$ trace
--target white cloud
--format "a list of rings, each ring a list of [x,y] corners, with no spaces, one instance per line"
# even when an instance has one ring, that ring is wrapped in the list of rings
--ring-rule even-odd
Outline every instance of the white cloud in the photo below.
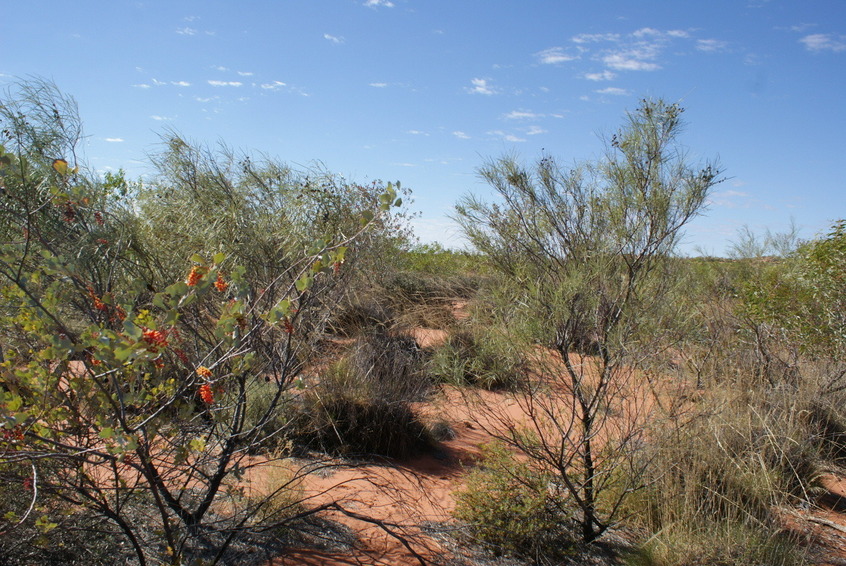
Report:
[[[603,34],[580,34],[571,38],[571,41],[578,44],[593,43],[608,41],[614,42],[619,40],[620,38],[619,34],[609,33]]]
[[[168,84],[166,83],[158,80],[154,78],[152,80],[153,85],[160,86]]]
[[[478,78],[471,79],[472,88],[468,87],[466,91],[472,94],[493,95],[498,91],[495,88],[488,84],[488,79]]]
[[[186,87],[191,86],[191,83],[184,81],[171,81],[171,84],[175,86]]]
[[[662,32],[656,29],[647,27],[636,30],[632,35],[635,37],[640,38],[647,36],[658,36],[662,35]]]
[[[620,88],[613,87],[609,87],[604,89],[593,91],[598,94],[603,94],[617,96],[627,96],[631,94],[628,90]]]
[[[396,5],[389,0],[366,0],[364,3],[365,6],[370,7],[383,7],[392,8]]]
[[[690,34],[686,31],[682,30],[670,30],[666,32],[666,35],[675,38],[689,38]]]
[[[277,90],[281,88],[286,86],[286,83],[279,81],[273,81],[273,82],[261,84],[261,88],[267,90]]]
[[[197,30],[189,27],[184,27],[183,28],[179,28],[176,30],[176,34],[192,36],[197,34]]]
[[[723,51],[728,46],[727,42],[721,40],[711,39],[701,39],[696,41],[696,49],[700,51],[707,52],[716,52]]]
[[[375,83],[369,83],[369,86],[377,88],[384,88],[388,86],[388,84],[387,83],[377,82]]]
[[[413,135],[418,135],[429,136],[429,134],[423,131],[417,130],[410,130],[406,133]]]
[[[150,118],[157,121],[165,121],[170,120],[170,118],[158,115],[151,115]]]
[[[828,51],[837,52],[846,51],[846,36],[835,37],[831,34],[813,34],[804,37],[799,40],[810,51],[818,52],[823,51]]]
[[[501,138],[506,141],[511,142],[518,143],[527,141],[526,139],[510,134],[500,130],[495,130],[487,132],[489,135],[493,135]]]
[[[243,83],[236,81],[227,81],[211,80],[206,81],[212,86],[225,86],[240,87]]]
[[[584,75],[585,79],[593,81],[606,81],[615,79],[617,74],[607,69],[602,72],[598,73],[588,73]]]
[[[253,76],[254,73],[252,72],[237,71],[237,74],[240,76],[248,77],[249,76]]]
[[[229,70],[227,67],[223,66],[215,66],[214,69],[218,71],[224,72]]]
[[[464,132],[462,131],[456,131],[452,132],[452,135],[460,139],[471,139],[471,137]]]
[[[503,116],[506,119],[535,119],[543,117],[543,114],[533,113],[535,112],[524,110],[515,110],[508,113]]]
[[[534,54],[542,64],[557,64],[572,61],[578,59],[578,56],[569,54],[561,47],[552,47]]]
[[[140,84],[136,84],[130,85],[135,88],[148,89],[152,87],[148,84],[142,83]]]
[[[526,135],[537,135],[542,134],[547,132],[547,130],[535,125],[536,126],[532,126],[525,131]]]
[[[789,28],[790,31],[797,32],[801,33],[806,31],[811,28],[816,27],[816,24],[805,23],[801,24],[795,25]]]
[[[658,64],[646,61],[642,55],[635,51],[625,51],[606,55],[602,59],[605,64],[612,69],[616,70],[639,71],[653,71],[661,68]]]
[[[124,141],[124,139],[122,138],[105,138],[105,141],[111,143],[119,143]]]
[[[210,102],[219,98],[219,97],[216,96],[212,97],[202,97],[196,96],[195,95],[194,100],[198,102],[205,103]]]
[[[335,44],[339,44],[344,43],[345,39],[342,37],[335,36],[325,33],[324,32],[323,36],[325,39]]]

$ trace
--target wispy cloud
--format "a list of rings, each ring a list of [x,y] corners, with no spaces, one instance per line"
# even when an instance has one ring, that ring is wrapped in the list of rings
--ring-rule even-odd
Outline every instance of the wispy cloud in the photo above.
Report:
[[[184,87],[188,87],[192,84],[186,81],[171,81],[171,84],[175,86]]]
[[[602,57],[603,63],[611,69],[619,71],[654,71],[660,69],[660,65],[652,61],[657,57],[657,50],[652,46],[646,45],[637,48],[608,53]]]
[[[806,23],[790,26],[788,29],[791,31],[801,33],[806,31],[811,28],[816,27],[816,24]],[[782,27],[778,29],[783,29]]]
[[[158,86],[162,86],[167,84],[166,82],[160,81],[155,78],[153,78],[152,81],[153,85]]]
[[[660,65],[633,57],[631,53],[613,53],[602,58],[603,62],[609,67],[615,70],[622,71],[652,71],[660,69]]]
[[[148,89],[152,87],[148,84],[144,83],[139,83],[141,84],[136,84],[130,85],[134,88]]]
[[[105,138],[105,141],[111,143],[119,143],[124,141],[124,139],[122,138],[117,137],[115,138]]]
[[[749,208],[753,203],[750,194],[745,192],[732,190],[713,192],[708,198],[706,204],[710,206],[727,208],[731,209],[740,208]]]
[[[515,110],[508,113],[503,116],[506,119],[520,120],[527,119],[535,119],[542,118],[544,114],[539,114],[531,111],[525,110]]]
[[[846,51],[846,36],[838,36],[836,37],[832,34],[811,34],[800,39],[799,41],[804,44],[809,51],[816,52],[826,51],[837,52]]]
[[[223,86],[240,87],[243,83],[236,81],[229,81],[211,80],[207,80],[208,84],[212,86],[219,87]]]
[[[340,44],[344,43],[345,39],[343,37],[335,36],[331,35],[327,33],[324,33],[323,36],[325,39],[335,44]]]
[[[498,91],[488,83],[488,79],[480,78],[472,78],[471,81],[472,87],[466,87],[467,92],[473,94],[492,95],[497,93]]]
[[[471,137],[464,132],[462,131],[454,131],[453,130],[452,135],[459,139],[471,139]]]
[[[525,139],[517,136],[500,130],[487,131],[488,135],[496,136],[501,138],[505,141],[517,143],[528,141]]]
[[[525,131],[526,135],[537,135],[545,133],[548,131],[538,126],[534,125],[529,128]]]
[[[612,80],[617,77],[616,73],[606,69],[604,71],[596,73],[588,73],[584,75],[585,79],[593,81],[605,81]]]
[[[595,93],[616,96],[627,96],[631,94],[631,92],[625,89],[613,87],[609,87],[604,89],[594,91]]]
[[[370,7],[383,7],[392,8],[396,5],[389,0],[366,0],[364,3],[365,6]]]
[[[264,83],[260,85],[262,89],[267,90],[278,90],[286,86],[286,83],[279,81],[273,81],[268,83]]]
[[[580,34],[571,38],[571,42],[578,44],[595,43],[597,42],[610,41],[614,42],[620,40],[620,35],[613,33],[607,33],[603,34]]]
[[[179,28],[176,31],[176,33],[182,35],[193,36],[197,34],[197,30],[193,28],[185,26],[187,27]]]
[[[239,71],[237,71],[237,74],[240,76],[248,77],[249,76],[253,76],[254,74],[253,72]]]
[[[163,116],[157,115],[151,115],[150,118],[157,121],[167,121],[171,119],[171,118]]]
[[[406,132],[412,135],[416,135],[429,136],[429,134],[423,131],[417,130],[410,130]]]
[[[562,47],[552,47],[535,53],[535,57],[543,64],[557,64],[571,61],[579,59],[580,56],[569,53]]]
[[[218,71],[224,72],[230,70],[226,67],[224,66],[215,66],[212,68]]]
[[[388,84],[383,82],[376,82],[372,83],[369,83],[369,86],[376,88],[385,88],[389,85]]]
[[[700,51],[707,52],[718,52],[727,49],[728,43],[724,41],[715,39],[700,39],[696,41],[696,49]]]
[[[661,55],[671,45],[678,41],[694,41],[690,31],[682,29],[664,30],[652,27],[642,27],[627,34],[607,33],[580,34],[571,37],[572,49],[578,50],[578,55],[561,47],[552,48],[541,52],[535,56],[551,58],[551,62],[558,62],[556,56],[560,55],[566,58],[577,58],[589,59],[600,62],[603,66],[604,70],[585,73],[582,78],[592,81],[608,81],[616,78],[618,71],[655,71],[661,69]],[[726,43],[715,39],[699,40],[697,48],[702,51],[717,51],[726,47]]]

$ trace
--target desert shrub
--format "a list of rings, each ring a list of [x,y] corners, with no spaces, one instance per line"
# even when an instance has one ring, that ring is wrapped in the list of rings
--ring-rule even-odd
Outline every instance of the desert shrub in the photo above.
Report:
[[[547,488],[552,477],[548,474],[534,468],[527,462],[517,459],[502,442],[483,446],[482,456],[476,466],[468,473],[465,487],[457,493],[455,516],[468,524],[473,536],[491,547],[496,554],[515,554],[534,559],[537,564],[552,563],[572,546],[572,517],[563,512],[561,506],[552,505]]]
[[[809,421],[808,402],[816,396],[813,391],[798,392],[789,388],[772,389],[759,382],[755,389],[739,392],[715,385],[701,393],[695,406],[688,406],[680,420],[663,422],[655,428],[649,444],[640,457],[649,461],[639,469],[644,488],[626,500],[625,510],[632,524],[643,527],[650,534],[632,563],[663,565],[690,564],[739,565],[752,563],[781,564],[802,564],[796,544],[782,533],[781,509],[799,504],[811,504],[817,492],[816,484],[825,450],[824,442]]]
[[[360,338],[346,356],[323,372],[317,384],[306,389],[297,423],[297,437],[299,441],[331,453],[349,455],[379,455],[393,457],[404,457],[424,449],[429,443],[427,429],[414,412],[411,403],[423,399],[429,387],[428,378],[422,370],[420,355],[413,340],[403,336],[376,333]]]
[[[384,332],[393,325],[395,318],[391,307],[379,292],[360,290],[346,293],[329,320],[327,330],[342,336],[355,337],[365,333],[376,331]]]
[[[34,564],[53,565],[101,565],[114,564],[119,557],[129,558],[128,550],[120,541],[120,533],[104,518],[90,515],[85,508],[44,495],[37,497],[39,491],[50,484],[32,473],[32,468],[26,464],[0,465],[0,533],[0,562],[5,566],[26,566]],[[16,480],[22,475],[28,476],[23,486]],[[38,470],[42,475],[49,474],[49,469]],[[24,469],[14,470],[18,465]]]
[[[477,325],[473,325],[468,328],[460,328],[452,332],[445,343],[434,351],[429,361],[429,370],[435,380],[458,386],[471,385],[493,390],[514,388],[525,375],[525,363],[514,343],[499,331],[481,328]]]
[[[515,298],[509,306],[524,320],[525,339],[554,350],[561,363],[548,365],[545,377],[555,388],[523,388],[523,405],[535,407],[531,424],[541,441],[526,443],[517,434],[510,437],[513,446],[529,457],[550,466],[581,509],[582,539],[589,544],[614,525],[617,503],[601,507],[602,491],[615,489],[624,499],[634,486],[614,486],[609,472],[636,451],[641,434],[608,415],[624,413],[632,404],[626,400],[632,365],[654,355],[667,333],[665,305],[676,280],[672,258],[683,227],[701,212],[709,192],[721,179],[721,168],[713,163],[691,164],[677,142],[683,124],[681,107],[662,100],[643,100],[638,109],[627,114],[623,126],[607,141],[605,156],[594,162],[564,166],[546,154],[529,167],[508,156],[491,161],[478,172],[496,192],[498,202],[485,202],[474,196],[465,197],[456,207],[457,219],[471,245],[484,254],[509,285]],[[571,401],[572,410],[561,411],[562,390]]]
[[[356,186],[329,175],[318,186],[274,162],[254,162],[192,146],[177,136],[169,136],[154,183],[134,188],[131,206],[116,206],[112,197],[123,190],[120,179],[98,179],[75,161],[80,129],[71,101],[47,85],[21,88],[20,99],[0,100],[3,125],[0,164],[5,204],[0,210],[0,323],[4,334],[0,364],[0,472],[11,485],[22,485],[32,473],[19,462],[29,462],[39,470],[39,495],[51,502],[72,502],[93,517],[107,520],[140,563],[180,564],[222,553],[244,535],[261,506],[240,504],[236,493],[226,489],[228,478],[242,474],[249,454],[276,440],[287,421],[281,413],[298,378],[323,336],[326,321],[355,267],[392,223],[387,212],[401,201],[392,185]]]

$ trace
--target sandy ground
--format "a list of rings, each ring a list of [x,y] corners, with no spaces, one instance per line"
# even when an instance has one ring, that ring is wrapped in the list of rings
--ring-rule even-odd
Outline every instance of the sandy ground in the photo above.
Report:
[[[447,422],[454,433],[454,438],[442,441],[436,451],[402,462],[392,460],[377,464],[341,465],[328,473],[308,475],[302,486],[311,503],[317,505],[335,502],[348,512],[328,511],[325,516],[347,527],[356,534],[358,542],[353,550],[331,551],[295,548],[269,562],[266,566],[310,565],[314,566],[446,564],[452,557],[451,552],[424,527],[429,524],[449,525],[455,504],[454,493],[463,486],[463,478],[480,454],[480,446],[490,441],[506,422],[525,418],[525,409],[506,394],[480,391],[471,400],[455,388],[443,387],[433,401],[415,407],[424,417]],[[785,528],[808,542],[808,563],[823,566],[846,566],[846,477],[833,473],[823,477],[824,494],[812,508],[785,511]],[[435,346],[447,339],[447,332],[438,329],[417,328],[409,331],[423,349]],[[492,419],[479,409],[479,403],[497,407],[497,414],[505,417]],[[457,319],[466,318],[465,303],[456,302],[453,309]]]

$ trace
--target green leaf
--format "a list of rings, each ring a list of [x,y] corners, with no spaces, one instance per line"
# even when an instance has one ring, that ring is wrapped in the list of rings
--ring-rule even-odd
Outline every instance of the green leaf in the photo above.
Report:
[[[225,254],[221,252],[218,253],[213,256],[213,262],[214,264],[218,264],[222,263],[225,259]]]
[[[46,534],[58,526],[58,524],[50,522],[49,518],[45,515],[39,518],[35,521],[34,526],[41,532]]]
[[[202,265],[205,265],[205,260],[202,256],[198,254],[194,254],[190,258],[192,262]]]
[[[361,216],[360,225],[365,226],[372,221],[374,217],[374,213],[371,211],[367,210],[362,212]]]
[[[130,321],[126,319],[123,324],[124,330],[127,336],[135,340],[138,340],[142,337],[143,333],[142,329]]]
[[[110,427],[106,427],[100,430],[99,437],[102,439],[109,439],[113,437],[114,435],[114,429]]]
[[[296,283],[296,288],[299,292],[303,292],[309,288],[310,288],[313,282],[313,278],[306,276],[302,276]]]

